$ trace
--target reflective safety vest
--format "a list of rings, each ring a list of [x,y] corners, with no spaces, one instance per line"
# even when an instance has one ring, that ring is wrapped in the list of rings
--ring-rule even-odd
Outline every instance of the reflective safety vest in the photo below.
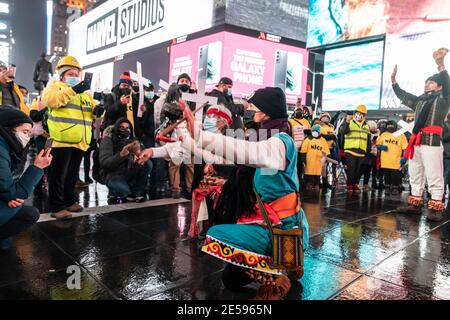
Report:
[[[367,139],[370,134],[370,130],[368,125],[364,122],[362,126],[354,120],[352,120],[349,125],[350,131],[349,133],[345,135],[345,139],[344,148],[345,150],[358,149],[363,150],[365,153],[367,150]]]
[[[86,93],[83,93],[73,96],[67,105],[56,109],[48,108],[48,118],[47,123],[50,135],[56,142],[75,144],[81,143],[84,137],[87,144],[90,144],[92,137],[93,107],[90,96]]]

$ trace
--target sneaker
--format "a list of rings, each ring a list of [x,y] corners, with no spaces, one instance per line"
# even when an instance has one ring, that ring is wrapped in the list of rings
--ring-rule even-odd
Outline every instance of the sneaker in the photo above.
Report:
[[[136,197],[134,195],[130,195],[128,196],[124,199],[128,202],[134,202],[136,201]]]
[[[63,220],[72,218],[72,213],[67,210],[62,210],[60,211],[55,213],[51,213],[51,217],[52,217],[58,220]]]
[[[13,243],[12,238],[8,238],[6,239],[0,240],[0,251],[5,251],[10,249],[13,245]]]
[[[276,278],[274,285],[263,285],[260,287],[254,300],[280,300],[284,298],[290,290],[291,286],[291,282],[289,278],[285,275],[281,275]]]
[[[441,222],[443,219],[443,214],[444,213],[433,210],[431,210],[429,208],[427,216],[427,220],[433,222]]]
[[[84,209],[80,204],[76,203],[75,203],[69,207],[66,208],[67,211],[74,213],[78,213],[83,211]]]
[[[142,195],[136,195],[135,199],[136,203],[141,203],[146,201],[146,197]]]

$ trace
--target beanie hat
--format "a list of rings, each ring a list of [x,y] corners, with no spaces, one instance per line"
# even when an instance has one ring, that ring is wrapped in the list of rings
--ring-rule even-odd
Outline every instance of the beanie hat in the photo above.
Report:
[[[252,96],[248,100],[248,102],[253,104],[260,110],[266,114],[272,119],[288,118],[286,102],[286,98],[284,93],[281,88],[275,87],[265,87],[267,88],[260,89],[254,92]]]
[[[219,82],[219,84],[232,85],[233,85],[233,83],[232,79],[231,79],[227,77],[222,77]]]
[[[177,83],[182,79],[186,79],[190,81],[191,82],[192,82],[191,78],[187,73],[183,73],[179,75],[177,79]]]
[[[18,109],[13,107],[9,105],[1,105],[0,108],[0,126],[13,128],[21,125],[25,123],[29,123],[29,124],[33,125],[33,122],[30,117],[29,117],[24,113]]]
[[[59,76],[60,74],[60,79],[62,79],[64,75],[64,73],[70,70],[75,70],[79,71],[80,70],[72,66],[62,66],[64,67],[60,67],[58,70]]]
[[[218,105],[214,106],[210,106],[206,114],[209,115],[216,115],[225,119],[229,126],[232,124],[232,115],[230,111],[225,107],[222,105]]]
[[[121,74],[119,80],[119,85],[123,83],[125,83],[129,85],[130,86],[134,85],[133,84],[131,77],[129,72],[125,72]]]
[[[442,85],[443,84],[441,76],[438,72],[437,74],[435,74],[431,76],[426,80],[429,81],[433,81],[437,83],[438,85]]]
[[[313,125],[311,129],[311,131],[315,131],[319,133],[319,134],[321,133],[321,129],[320,125],[316,124],[317,125]]]

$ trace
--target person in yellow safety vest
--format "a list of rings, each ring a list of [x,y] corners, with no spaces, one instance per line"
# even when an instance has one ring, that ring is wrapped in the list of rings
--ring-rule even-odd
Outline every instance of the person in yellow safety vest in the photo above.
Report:
[[[47,124],[50,136],[53,140],[52,151],[54,161],[49,169],[49,192],[51,215],[57,219],[63,219],[70,218],[74,212],[81,212],[84,208],[75,201],[75,186],[84,152],[88,149],[92,138],[92,123],[94,119],[94,101],[92,95],[86,92],[90,88],[90,84],[80,80],[82,68],[76,58],[71,56],[65,56],[59,60],[56,68],[61,81],[54,81],[45,88],[42,94],[42,102],[48,109],[48,115]]]
[[[296,141],[296,145],[298,153],[298,158],[299,160],[301,155],[300,153],[302,145],[302,140],[297,143],[299,139],[293,135],[300,135],[302,136],[301,140],[306,138],[304,132],[298,132],[299,128],[303,128],[303,130],[311,130],[311,124],[305,116],[304,108],[306,107],[299,106],[295,108],[292,118],[288,120],[291,128],[291,132],[295,141]],[[303,175],[304,167],[302,161],[297,161],[297,170],[298,176],[300,183],[301,188],[306,187],[303,179]]]
[[[15,66],[7,66],[4,62],[0,61],[0,105],[10,105],[15,108],[19,109],[26,114],[29,115],[29,109],[25,103],[24,97],[18,86],[14,81],[15,75]]]
[[[335,144],[337,140],[337,138],[334,132],[335,128],[331,122],[331,115],[327,112],[323,112],[320,116],[318,125],[319,124],[321,128],[321,134],[323,138],[327,141],[330,152],[334,149]],[[324,175],[322,178],[322,189],[329,189],[333,186],[328,182],[327,175],[328,166],[325,164],[324,172],[323,170]],[[333,173],[337,169],[333,166]]]
[[[363,160],[367,152],[371,150],[370,130],[365,120],[367,112],[367,107],[364,105],[359,105],[356,110],[355,114],[353,116],[349,115],[343,125],[342,133],[344,134],[344,148],[347,167],[347,192],[360,191],[359,185],[360,173],[360,168]]]

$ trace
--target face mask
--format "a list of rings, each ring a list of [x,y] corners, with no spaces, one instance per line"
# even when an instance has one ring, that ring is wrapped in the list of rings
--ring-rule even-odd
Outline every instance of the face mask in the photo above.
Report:
[[[390,133],[394,133],[396,131],[395,127],[387,127],[387,131]]]
[[[258,126],[254,121],[254,117],[256,113],[254,110],[246,110],[244,111],[243,120],[244,124],[247,129],[257,129],[257,125]]]
[[[72,86],[72,87],[77,85],[80,81],[78,77],[67,77],[64,82],[69,85]]]
[[[229,96],[232,96],[232,88],[228,88],[227,92],[225,93]]]
[[[31,138],[28,134],[24,134],[23,132],[15,132],[15,135],[17,139],[18,139],[24,149],[27,146]]]
[[[132,88],[134,92],[139,92],[139,86],[133,86]]]
[[[354,119],[355,117],[355,120],[359,122],[363,121],[364,117],[362,114],[355,114]]]
[[[320,135],[320,133],[316,131],[314,131],[313,130],[312,135],[314,138],[318,138]]]
[[[152,100],[154,98],[155,94],[153,91],[145,91],[145,93],[144,93],[146,98],[149,100]]]
[[[190,90],[190,86],[186,84],[183,84],[179,85],[179,88],[181,92],[188,92]]]
[[[294,118],[301,119],[303,118],[303,113],[300,111],[298,111],[294,113]]]
[[[329,124],[330,123],[330,119],[326,117],[322,119],[322,122],[326,124]]]
[[[130,95],[131,91],[131,89],[129,88],[123,88],[125,89],[120,89],[121,95],[125,95],[126,96]]]
[[[130,137],[131,133],[132,132],[128,129],[120,128],[119,127],[117,137],[120,139],[128,139]]]
[[[213,117],[211,119],[210,117],[206,117],[203,124],[203,128],[205,131],[212,132],[218,132],[217,123],[217,119]]]

